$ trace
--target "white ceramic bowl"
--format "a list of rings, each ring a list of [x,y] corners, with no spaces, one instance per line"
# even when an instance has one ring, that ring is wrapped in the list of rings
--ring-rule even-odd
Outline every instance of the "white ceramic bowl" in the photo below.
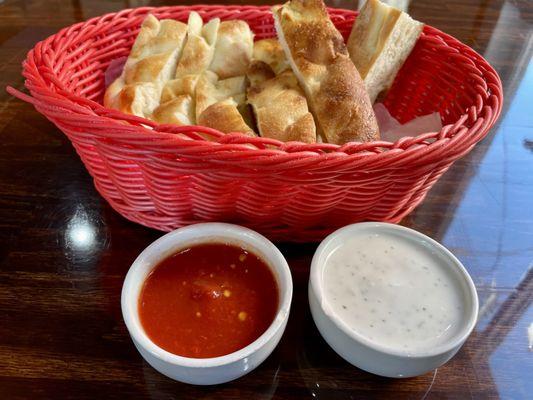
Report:
[[[161,237],[145,249],[132,264],[124,282],[121,299],[123,317],[134,344],[144,359],[159,372],[175,380],[187,383],[202,385],[209,385],[227,382],[240,377],[253,370],[266,359],[277,345],[285,329],[289,314],[293,290],[291,274],[287,263],[280,251],[265,237],[249,229],[235,225],[219,223],[201,223],[176,230]],[[227,355],[211,358],[191,358],[179,356],[166,351],[152,342],[146,334],[140,322],[138,311],[138,300],[144,281],[153,268],[166,257],[188,246],[209,241],[218,241],[238,245],[256,254],[264,260],[271,269],[278,283],[279,295],[279,304],[277,313],[271,325],[260,337],[246,347]]]
[[[478,300],[476,290],[471,278],[464,267],[456,257],[442,245],[430,238],[414,230],[393,224],[368,222],[349,225],[336,231],[327,237],[317,249],[312,261],[308,291],[311,312],[316,325],[321,334],[328,344],[342,357],[356,367],[378,375],[389,377],[408,377],[420,375],[430,371],[444,364],[459,350],[475,326],[478,310]],[[327,257],[341,244],[353,235],[362,232],[370,234],[390,232],[411,240],[415,243],[430,249],[445,261],[444,265],[452,270],[456,275],[458,284],[465,300],[464,309],[466,314],[457,333],[446,342],[427,351],[414,351],[409,354],[384,347],[367,339],[349,328],[337,315],[330,311],[325,311],[323,288],[323,275]]]

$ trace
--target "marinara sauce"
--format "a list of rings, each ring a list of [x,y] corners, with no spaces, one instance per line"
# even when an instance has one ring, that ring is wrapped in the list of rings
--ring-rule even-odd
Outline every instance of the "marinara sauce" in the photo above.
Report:
[[[142,325],[149,338],[160,347],[170,352],[181,356],[197,358],[207,358],[225,355],[241,349],[254,341],[270,326],[277,312],[279,297],[278,287],[274,276],[268,265],[256,255],[237,246],[221,243],[205,243],[186,248],[167,258],[157,265],[145,281],[139,300],[139,312]]]

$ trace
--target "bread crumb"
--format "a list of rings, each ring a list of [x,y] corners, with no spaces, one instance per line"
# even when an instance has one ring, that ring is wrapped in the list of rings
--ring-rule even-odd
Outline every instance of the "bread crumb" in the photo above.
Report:
[[[231,295],[231,291],[226,289],[225,291],[224,289],[223,295],[226,297],[230,297]]]
[[[247,313],[243,311],[241,311],[240,313],[239,311],[238,317],[240,321],[244,321],[247,317]]]

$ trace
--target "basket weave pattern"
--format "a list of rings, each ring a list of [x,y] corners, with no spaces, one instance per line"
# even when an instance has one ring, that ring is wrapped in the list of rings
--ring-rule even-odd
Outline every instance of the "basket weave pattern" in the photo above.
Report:
[[[186,22],[189,12],[196,9],[204,18],[241,19],[247,21],[258,39],[274,36],[273,20],[268,7],[242,6],[176,6],[156,8],[141,8],[110,14],[68,27],[36,45],[24,63],[25,84],[31,97],[9,88],[10,93],[31,103],[67,135],[93,178],[96,188],[114,209],[130,220],[165,231],[200,221],[226,221],[247,225],[277,240],[305,241],[319,239],[335,228],[353,222],[368,220],[397,222],[421,202],[429,189],[454,161],[465,154],[484,137],[499,115],[502,103],[502,87],[498,75],[482,57],[455,39],[431,27],[427,26],[385,100],[385,105],[398,120],[405,122],[417,116],[439,111],[445,124],[441,131],[401,139],[396,142],[351,143],[347,145],[288,143],[262,138],[251,138],[235,134],[226,135],[205,127],[162,125],[102,107],[104,72],[113,59],[128,55],[141,23],[147,13]],[[353,11],[329,9],[332,20],[346,39],[357,14]],[[199,132],[210,135],[211,141],[203,140]]]

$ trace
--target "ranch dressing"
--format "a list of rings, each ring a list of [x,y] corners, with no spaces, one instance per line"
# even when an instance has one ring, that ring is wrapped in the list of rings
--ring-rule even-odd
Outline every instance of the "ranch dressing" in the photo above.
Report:
[[[427,350],[445,342],[456,333],[461,325],[463,310],[463,296],[458,278],[444,265],[444,261],[422,244],[392,233],[376,234],[362,233],[349,239],[329,255],[324,270],[324,300],[327,304],[327,308],[345,322],[349,328],[378,345],[401,352],[410,353]]]

